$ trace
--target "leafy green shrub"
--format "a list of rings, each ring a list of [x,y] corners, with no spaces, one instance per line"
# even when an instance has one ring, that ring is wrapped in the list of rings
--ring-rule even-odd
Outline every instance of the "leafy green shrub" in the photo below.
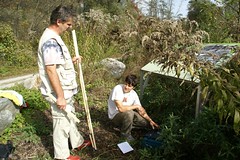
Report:
[[[7,62],[10,60],[11,60],[13,54],[16,49],[16,42],[14,34],[12,29],[11,26],[4,23],[2,24],[0,24],[0,58],[3,59]]]
[[[178,81],[174,79],[172,79],[168,77],[160,76],[156,74],[152,74],[149,78],[149,82],[146,88],[145,88],[143,97],[142,101],[142,105],[145,107],[149,114],[159,119],[163,119],[168,117],[171,113],[182,118],[186,117],[190,117],[193,118],[195,113],[194,113],[196,102],[196,96],[197,95],[193,94],[196,85],[188,83],[183,83],[181,86],[181,81]]]
[[[193,159],[238,159],[240,155],[238,151],[239,147],[240,147],[239,143],[240,137],[236,136],[232,127],[225,125],[220,125],[217,112],[211,109],[205,108],[199,116],[199,117],[187,125],[184,131],[184,141],[183,146],[187,156]]]
[[[141,149],[139,149],[139,151],[140,157],[139,155],[140,159],[139,157],[140,160],[153,159],[158,159],[161,157],[154,155],[154,152],[157,150],[152,149],[152,150],[145,148]]]
[[[16,141],[20,141],[24,140],[27,142],[31,142],[36,143],[39,141],[39,137],[36,135],[36,131],[34,127],[31,124],[27,123],[27,122],[23,114],[17,114],[15,118],[15,119],[10,127],[6,128],[0,138],[0,142],[2,143],[6,143],[7,140],[11,139],[13,140],[14,138],[14,143],[18,142]]]
[[[1,62],[6,66],[36,66],[37,64],[36,57],[33,53],[32,51],[32,47],[29,44],[29,42],[25,42],[17,41],[17,40],[10,25],[4,24],[0,24],[0,54]]]
[[[141,158],[139,159],[168,159],[180,159],[183,157],[184,153],[182,149],[182,145],[183,133],[182,124],[181,120],[179,116],[174,116],[174,114],[169,114],[169,115],[164,121],[160,126],[159,137],[158,136],[157,140],[161,141],[162,145],[160,147],[156,148],[148,148],[142,149],[140,150]]]
[[[6,67],[2,66],[0,69],[0,74],[3,75],[9,71]],[[2,64],[2,63],[1,62],[1,64]]]
[[[240,52],[240,47],[239,47],[234,51],[233,52],[235,53],[230,60],[222,65],[221,67],[215,68],[213,66],[203,70],[201,77],[202,95],[203,99],[208,99],[208,103],[209,107],[214,108],[218,113],[220,121],[220,123],[224,124],[230,124],[231,123],[234,127],[236,133],[240,134],[240,119],[239,114],[240,106],[239,108],[240,100],[240,95],[239,91],[240,85],[240,71],[239,67],[240,59],[239,60]],[[229,119],[234,119],[232,124],[232,122],[229,123]]]
[[[176,116],[175,116],[172,114],[171,113],[165,122],[165,123],[161,125],[161,130],[159,138],[162,142],[163,145],[161,147],[160,155],[165,158],[168,159],[177,159],[181,158],[182,154],[181,147],[182,141],[181,143],[183,133],[182,131],[180,117]]]
[[[48,102],[44,99],[40,91],[36,89],[28,89],[24,87],[22,85],[16,86],[15,86],[10,89],[14,90],[23,96],[24,100],[28,103],[29,107],[37,110],[43,111],[50,108],[50,106]]]
[[[165,118],[160,126],[160,134],[158,138],[162,143],[162,147],[154,149],[150,148],[140,149],[139,152],[141,156],[140,160],[141,159],[181,159],[204,160],[208,159],[215,160],[232,160],[239,159],[240,157],[239,151],[240,147],[240,137],[236,135],[232,127],[231,126],[223,125],[219,124],[218,114],[213,109],[205,108],[199,116],[195,119],[191,119],[183,122],[181,117],[170,114],[168,118]]]
[[[210,108],[205,108],[196,119],[194,119],[195,97],[189,99],[195,86],[187,84],[180,86],[177,81],[169,81],[169,79],[152,75],[149,81],[148,87],[146,87],[143,99],[143,104],[147,109],[151,116],[157,117],[161,121],[160,126],[160,132],[161,134],[159,138],[164,142],[162,148],[152,151],[154,150],[148,149],[140,152],[142,158],[160,159],[165,159],[189,159],[187,158],[194,159],[238,159],[240,155],[239,156],[238,150],[240,146],[239,143],[240,137],[235,134],[232,125],[221,125],[218,113]],[[175,113],[169,115],[170,112]]]
[[[16,141],[14,142],[24,140],[28,142],[37,143],[39,142],[39,137],[43,136],[44,135],[49,135],[52,129],[51,123],[47,123],[46,119],[47,120],[49,121],[48,117],[44,114],[44,111],[48,110],[50,106],[46,100],[44,100],[40,92],[37,90],[32,89],[32,90],[24,88],[23,86],[17,86],[10,88],[10,89],[15,91],[22,95],[26,103],[27,102],[29,106],[26,108],[21,109],[21,113],[17,115],[14,121],[10,127],[5,130],[1,136],[0,141],[1,142],[3,142],[9,139],[13,139]]]
[[[37,52],[35,50],[34,52],[31,45],[27,43],[22,41],[18,41],[17,45],[16,43],[17,49],[18,50],[16,50],[14,55],[11,60],[12,64],[14,64],[16,66],[28,68],[26,67],[36,67],[37,69],[37,57],[35,53]]]

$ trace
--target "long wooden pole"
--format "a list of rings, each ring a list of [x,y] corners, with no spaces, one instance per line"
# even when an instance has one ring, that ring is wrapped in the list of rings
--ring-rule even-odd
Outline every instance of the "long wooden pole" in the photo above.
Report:
[[[86,93],[85,88],[83,76],[82,69],[80,61],[78,64],[79,70],[79,74],[80,84],[82,92],[84,105],[87,118],[88,128],[89,126],[90,135],[89,135],[92,145],[95,150],[97,150],[94,134],[92,125],[91,118],[88,105]],[[75,30],[72,30],[73,41],[74,43],[75,53],[76,57],[79,57],[79,54],[77,42],[76,34]]]

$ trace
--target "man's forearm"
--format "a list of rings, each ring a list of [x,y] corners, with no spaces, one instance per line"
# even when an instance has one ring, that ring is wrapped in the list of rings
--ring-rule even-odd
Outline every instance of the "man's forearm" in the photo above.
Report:
[[[123,105],[121,101],[117,100],[115,100],[115,103],[120,113],[121,112],[125,112],[131,110],[137,109],[141,106],[137,105],[130,105],[132,106]]]
[[[140,115],[147,120],[147,121],[152,122],[152,120],[148,115],[146,112],[145,113],[141,115],[140,113]]]

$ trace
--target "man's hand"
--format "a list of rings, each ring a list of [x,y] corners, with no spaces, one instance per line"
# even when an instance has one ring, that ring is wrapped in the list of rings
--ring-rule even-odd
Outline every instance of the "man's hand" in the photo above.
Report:
[[[72,60],[73,63],[78,63],[76,62],[81,63],[82,56],[78,56],[80,57],[73,57]]]
[[[155,121],[150,121],[150,125],[152,126],[152,129],[159,128],[159,125],[154,122]]]
[[[57,98],[57,99],[56,103],[58,108],[62,110],[65,110],[66,108],[67,103],[66,102],[65,98]]]

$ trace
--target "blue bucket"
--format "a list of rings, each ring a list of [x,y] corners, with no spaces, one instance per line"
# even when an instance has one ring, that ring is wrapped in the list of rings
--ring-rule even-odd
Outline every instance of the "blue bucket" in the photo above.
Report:
[[[162,144],[163,143],[159,140],[158,139],[160,132],[158,131],[152,131],[144,135],[142,142],[142,146],[146,148],[157,148],[161,146]]]

